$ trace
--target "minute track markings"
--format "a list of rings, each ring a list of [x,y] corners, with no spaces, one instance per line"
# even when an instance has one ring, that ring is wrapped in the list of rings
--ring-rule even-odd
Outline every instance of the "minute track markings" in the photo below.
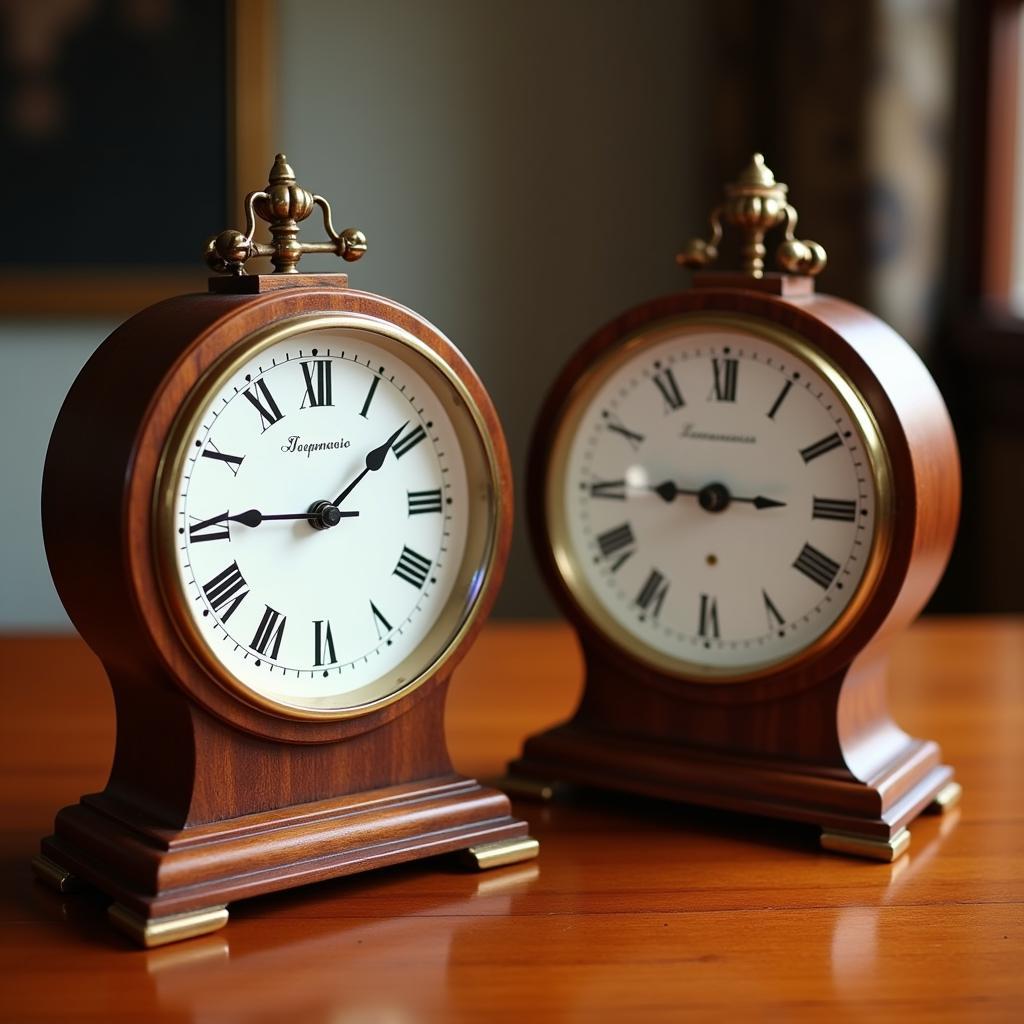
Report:
[[[336,667],[332,665],[330,670],[339,672],[356,667],[359,663],[367,663],[371,655],[380,655],[385,648],[392,646],[392,640],[385,634],[386,638],[379,636],[377,644],[369,650],[355,655],[346,662],[339,662]],[[234,650],[245,652],[246,657],[256,657],[249,645],[239,641],[224,625],[215,618],[211,618],[211,629],[216,633],[222,634],[224,640],[234,644]],[[382,618],[382,622],[388,626],[392,634],[402,635],[413,619],[416,613],[421,610],[428,593],[424,591],[399,626],[393,626]],[[294,672],[298,678],[304,674],[315,675],[321,670],[315,666],[296,666],[272,665],[269,661],[262,665],[272,671],[275,667],[283,673]],[[240,603],[241,598],[248,596],[247,590],[236,602],[232,610]],[[256,659],[255,664],[259,665],[260,661]],[[194,576],[190,582],[195,583]],[[436,571],[437,564],[433,566]]]

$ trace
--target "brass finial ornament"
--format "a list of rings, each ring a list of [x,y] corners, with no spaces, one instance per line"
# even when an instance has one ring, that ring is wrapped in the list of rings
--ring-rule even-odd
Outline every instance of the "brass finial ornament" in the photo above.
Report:
[[[307,253],[331,253],[351,262],[359,259],[366,253],[367,243],[364,233],[356,228],[347,228],[339,234],[333,227],[330,205],[326,199],[299,186],[294,173],[283,153],[278,153],[269,175],[268,185],[263,190],[251,192],[245,198],[246,228],[244,232],[234,229],[225,230],[208,241],[204,253],[207,264],[216,272],[240,276],[246,273],[244,266],[248,260],[260,257],[270,257],[275,274],[295,274],[300,257]],[[311,243],[297,241],[299,224],[311,214],[315,206],[320,206],[329,242]],[[267,222],[273,241],[268,244],[253,241],[257,216]]]
[[[786,221],[785,238],[776,250],[775,259],[782,270],[796,274],[815,275],[825,268],[827,256],[823,246],[811,240],[794,238],[798,217],[796,209],[787,201],[787,185],[777,181],[760,153],[755,153],[750,162],[734,182],[725,185],[725,200],[710,214],[711,236],[707,240],[691,239],[684,250],[675,257],[681,266],[705,267],[716,261],[723,230],[722,222],[738,228],[745,236],[742,252],[742,271],[755,278],[763,277],[766,251],[764,234]]]

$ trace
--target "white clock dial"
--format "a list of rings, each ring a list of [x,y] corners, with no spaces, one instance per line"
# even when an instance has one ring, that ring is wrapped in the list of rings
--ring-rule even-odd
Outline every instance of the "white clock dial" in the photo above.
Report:
[[[487,555],[486,544],[467,552],[467,538],[494,517],[493,492],[480,467],[486,462],[467,407],[435,361],[364,328],[340,326],[287,332],[220,374],[191,418],[184,459],[179,459],[172,515],[175,545],[174,569],[187,623],[222,669],[247,692],[282,706],[326,710],[360,706],[398,691],[442,653],[472,604]],[[438,636],[436,626],[444,615],[453,625]]]
[[[794,657],[835,625],[857,593],[870,563],[879,505],[875,472],[879,456],[865,441],[867,414],[851,388],[822,364],[813,365],[794,343],[737,325],[711,322],[658,327],[591,370],[555,444],[548,490],[548,514],[559,566],[586,607],[632,650],[639,644],[661,662],[710,674],[738,675]]]

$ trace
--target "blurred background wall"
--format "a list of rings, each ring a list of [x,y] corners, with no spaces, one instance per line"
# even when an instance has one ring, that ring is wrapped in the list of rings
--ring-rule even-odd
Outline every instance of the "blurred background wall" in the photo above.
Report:
[[[45,565],[38,514],[39,485],[48,433],[69,384],[97,343],[145,297],[203,286],[201,271],[185,272],[188,256],[132,302],[106,285],[140,271],[131,263],[163,258],[161,227],[195,191],[209,201],[198,237],[241,222],[241,192],[262,186],[275,150],[285,150],[301,182],[331,198],[337,221],[362,227],[370,239],[369,256],[348,271],[355,287],[386,293],[429,317],[463,349],[489,388],[505,424],[519,481],[531,425],[545,390],[572,349],[613,313],[686,283],[672,258],[687,237],[700,232],[722,185],[759,149],[801,210],[801,231],[825,244],[831,260],[820,287],[872,308],[902,331],[934,366],[970,448],[988,443],[967,383],[974,365],[960,343],[964,310],[981,286],[963,269],[971,232],[963,226],[972,173],[968,159],[985,103],[991,20],[1010,3],[943,0],[715,0],[522,0],[514,5],[466,0],[243,0],[227,5],[191,0],[9,0],[1,6],[4,142],[27,189],[63,132],[62,194],[26,197],[68,211],[96,202],[105,182],[130,175],[135,199],[112,207],[109,223],[129,253],[89,257],[93,228],[48,238],[53,255],[22,281],[16,247],[7,248],[0,300],[0,630],[68,628]],[[981,577],[988,525],[967,515],[968,535],[936,607],[951,610],[1020,607],[1014,587],[997,596]],[[209,46],[186,46],[186,59],[164,67],[155,57],[131,64],[160,33],[188,37],[189,20],[212,12],[243,52],[237,65]],[[499,615],[534,616],[552,613],[519,526]],[[69,67],[105,97],[104,117],[114,123],[96,156],[74,158],[98,141],[91,131],[76,150]],[[241,139],[249,176],[226,202],[224,155],[196,151],[203,128]],[[148,116],[146,74],[176,83],[180,98],[164,118]],[[222,84],[234,76],[260,128],[233,120]],[[174,144],[169,156],[147,141],[141,126],[155,120]],[[89,65],[84,53],[106,39],[110,56]]]

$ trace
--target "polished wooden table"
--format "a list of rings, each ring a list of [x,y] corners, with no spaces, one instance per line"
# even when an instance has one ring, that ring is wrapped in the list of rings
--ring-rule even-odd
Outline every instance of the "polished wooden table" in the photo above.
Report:
[[[61,897],[33,882],[28,863],[59,807],[103,786],[113,747],[113,706],[98,663],[77,639],[0,637],[0,783],[3,820],[0,889],[0,1021],[402,1022],[475,1019],[594,1020],[1022,1020],[1024,1011],[1024,622],[963,619],[924,621],[898,645],[890,679],[897,720],[910,731],[938,739],[965,788],[963,804],[947,816],[916,821],[909,855],[889,866],[819,852],[815,830],[643,800],[579,795],[570,802],[516,805],[542,843],[540,860],[488,873],[467,875],[446,860],[422,862],[234,904],[225,931],[152,951],[137,950],[108,926],[99,896]],[[517,751],[521,737],[569,714],[577,694],[580,664],[570,632],[560,625],[491,625],[453,683],[448,722],[456,766],[472,775],[494,776]]]

